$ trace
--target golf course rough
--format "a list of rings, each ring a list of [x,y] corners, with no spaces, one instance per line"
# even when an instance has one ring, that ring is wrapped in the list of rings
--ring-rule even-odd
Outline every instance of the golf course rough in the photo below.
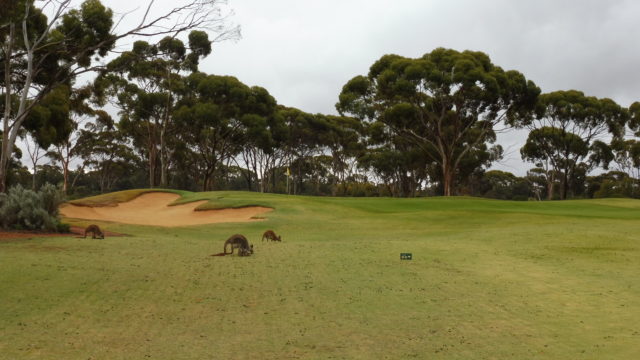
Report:
[[[158,227],[95,221],[102,229],[130,235],[99,240],[65,237],[7,240],[0,241],[0,359],[489,359],[637,359],[640,352],[640,200],[614,199],[538,202],[515,202],[468,198],[325,198],[239,192],[182,193],[176,204],[207,200],[200,208],[231,208],[255,205],[272,208],[263,221],[224,223],[182,227]],[[231,234],[242,233],[255,247],[251,257],[211,257]],[[283,235],[283,242],[260,242],[266,228]],[[85,226],[94,220],[64,219],[74,226]],[[401,261],[399,253],[412,253],[412,261]],[[110,201],[104,197],[90,200],[93,204]]]

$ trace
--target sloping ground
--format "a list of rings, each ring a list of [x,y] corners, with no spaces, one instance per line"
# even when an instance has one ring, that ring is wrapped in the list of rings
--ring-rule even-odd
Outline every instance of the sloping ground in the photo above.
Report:
[[[436,359],[637,360],[640,353],[640,205],[640,201],[627,199],[535,202],[515,202],[465,198],[392,199],[388,198],[323,198],[240,192],[184,193],[176,203],[209,200],[198,209],[256,205],[279,209],[268,214],[268,221],[175,228],[111,224],[107,227],[133,236],[109,240],[78,239],[71,236],[0,243],[0,359],[282,359]],[[222,250],[224,242],[233,233],[245,234],[256,250],[251,257],[208,257]],[[261,236],[268,227],[283,235],[283,242],[261,242]],[[402,251],[414,254],[411,261],[399,260]],[[107,193],[99,199],[103,203],[116,196]]]
[[[68,204],[61,207],[60,212],[64,217],[81,219],[106,221],[130,224],[170,227],[232,222],[242,222],[257,221],[256,216],[273,210],[265,207],[250,207],[195,211],[198,206],[207,202],[207,200],[198,201],[177,205],[168,206],[179,199],[180,195],[169,193],[153,192],[143,194],[130,201],[119,203],[114,206],[91,207]]]

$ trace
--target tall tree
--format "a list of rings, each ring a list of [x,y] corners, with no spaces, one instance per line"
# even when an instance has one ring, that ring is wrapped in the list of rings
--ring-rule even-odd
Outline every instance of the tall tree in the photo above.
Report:
[[[266,112],[267,116],[254,115],[249,119],[247,131],[244,135],[243,144],[239,156],[233,157],[238,167],[242,167],[241,161],[247,169],[243,173],[251,190],[254,175],[258,186],[257,190],[261,192],[269,191],[270,187],[271,181],[277,168],[281,168],[286,164],[288,159],[284,145],[286,138],[286,129],[284,126],[284,119],[276,113],[276,106],[275,102],[265,90],[261,89],[263,92],[262,96],[267,100],[264,104],[269,104],[270,109]]]
[[[114,185],[125,176],[131,174],[139,161],[126,141],[126,136],[119,130],[111,117],[105,111],[98,111],[95,122],[90,122],[85,125],[86,131],[82,131],[83,143],[88,145],[81,151],[80,155],[87,166],[97,172],[100,192],[103,193],[112,190]]]
[[[635,102],[629,107],[630,119],[629,124],[628,124],[631,130],[635,132],[635,137],[640,137],[640,102]]]
[[[319,154],[321,146],[320,132],[324,128],[319,116],[304,112],[298,109],[280,106],[278,110],[279,115],[283,119],[286,129],[285,142],[285,155],[288,167],[291,173],[293,194],[297,194],[303,192],[304,172],[311,167],[305,163],[315,155]]]
[[[546,171],[547,189],[547,194],[549,201],[554,196],[554,185],[556,181],[556,174],[561,173],[562,169],[569,168],[574,168],[577,161],[587,155],[589,150],[587,143],[575,134],[564,132],[560,129],[552,127],[543,127],[539,129],[535,129],[530,132],[526,142],[521,151],[522,158],[535,163],[538,168],[542,168]],[[561,193],[561,198],[564,198],[564,193]]]
[[[93,90],[91,86],[85,86],[74,91],[68,98],[69,110],[65,121],[68,125],[62,133],[58,134],[58,139],[53,143],[54,149],[47,152],[47,157],[49,157],[54,164],[58,163],[62,172],[63,182],[63,193],[68,193],[69,187],[73,187],[80,173],[84,170],[86,163],[82,162],[80,168],[70,186],[69,181],[70,167],[72,162],[80,158],[83,153],[90,150],[89,134],[79,126],[89,117],[109,116],[103,110],[95,110],[89,103]]]
[[[521,125],[531,130],[528,141],[522,151],[523,159],[533,160],[538,159],[546,159],[551,162],[555,173],[561,176],[560,199],[566,199],[568,194],[573,174],[590,153],[602,150],[602,141],[611,136],[618,138],[623,135],[626,123],[629,116],[628,111],[610,99],[585,96],[583,92],[572,90],[567,91],[558,91],[541,95],[538,102],[538,107],[535,116]],[[532,148],[537,144],[543,145],[540,149]],[[539,156],[543,152],[544,157]]]
[[[172,115],[183,85],[182,73],[196,71],[200,59],[211,53],[211,43],[206,32],[193,30],[188,37],[188,47],[179,39],[172,36],[165,37],[156,44],[150,44],[144,41],[135,42],[131,51],[125,52],[117,58],[111,61],[104,72],[95,82],[101,86],[107,86],[109,94],[116,99],[116,104],[120,107],[121,127],[131,133],[135,143],[145,147],[148,159],[150,187],[155,187],[158,163],[160,168],[160,186],[166,187],[168,182],[167,175],[170,160],[169,135],[173,129]]]
[[[356,170],[357,164],[356,159],[361,156],[365,149],[362,136],[363,132],[362,122],[357,119],[343,116],[325,116],[326,128],[321,135],[325,146],[331,155],[332,160],[332,164],[331,168],[334,182],[332,185],[331,195],[336,197],[337,193],[338,184],[342,184],[344,189],[345,182]]]
[[[477,144],[485,143],[500,123],[513,124],[528,116],[533,109],[540,90],[517,71],[505,71],[493,64],[488,56],[481,52],[466,51],[460,52],[454,50],[438,48],[416,60],[395,55],[385,55],[371,66],[368,76],[357,76],[345,84],[336,107],[341,114],[350,114],[364,120],[382,122],[395,133],[410,139],[423,149],[442,170],[443,194],[450,197],[460,163]]]
[[[618,170],[626,173],[631,177],[636,179],[640,184],[640,141],[633,139],[621,140],[615,141],[612,145],[614,160]]]
[[[213,178],[217,171],[221,170],[229,159],[240,152],[247,134],[264,127],[264,121],[275,113],[276,103],[264,88],[256,87],[249,87],[234,77],[209,75],[202,73],[194,73],[187,78],[185,88],[187,93],[180,102],[174,116],[178,125],[183,130],[177,133],[180,141],[187,146],[198,159],[197,163],[202,175],[202,189],[206,191],[214,188]]]
[[[75,9],[73,0],[43,1],[42,8],[46,7],[51,16],[47,17],[36,5],[36,0],[18,0],[1,15],[0,37],[2,44],[0,48],[0,85],[2,89],[3,106],[2,147],[0,151],[0,192],[4,192],[9,159],[17,137],[29,113],[52,91],[61,85],[70,86],[73,79],[82,74],[95,71],[103,66],[94,60],[106,56],[118,40],[130,36],[141,36],[174,35],[196,28],[213,28],[225,33],[237,33],[237,28],[226,30],[226,17],[220,14],[220,0],[196,0],[180,1],[177,6],[162,12],[157,16],[151,16],[150,11],[155,1],[149,1],[139,23],[128,30],[118,31],[119,21],[114,24],[112,11],[101,4],[100,0],[86,0]]]

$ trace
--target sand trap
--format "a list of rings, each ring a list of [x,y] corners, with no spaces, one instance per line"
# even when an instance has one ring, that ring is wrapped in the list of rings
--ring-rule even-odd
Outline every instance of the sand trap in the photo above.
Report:
[[[236,209],[228,209],[197,211],[193,210],[201,204],[208,201],[199,201],[181,205],[169,206],[167,205],[181,197],[177,194],[153,192],[143,194],[131,201],[108,207],[90,207],[65,204],[60,209],[61,214],[65,217],[71,218],[97,220],[131,224],[170,227],[208,224],[217,223],[259,221],[253,217],[271,211],[273,209],[262,207],[248,207]]]

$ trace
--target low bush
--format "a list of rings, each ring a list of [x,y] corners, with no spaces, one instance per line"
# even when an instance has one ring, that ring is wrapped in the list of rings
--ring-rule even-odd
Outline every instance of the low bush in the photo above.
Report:
[[[38,192],[26,189],[19,185],[10,188],[7,194],[0,194],[0,227],[5,229],[28,230],[38,230],[57,231],[65,227],[60,223],[58,208],[60,204],[64,201],[62,192],[53,185],[47,184]]]

